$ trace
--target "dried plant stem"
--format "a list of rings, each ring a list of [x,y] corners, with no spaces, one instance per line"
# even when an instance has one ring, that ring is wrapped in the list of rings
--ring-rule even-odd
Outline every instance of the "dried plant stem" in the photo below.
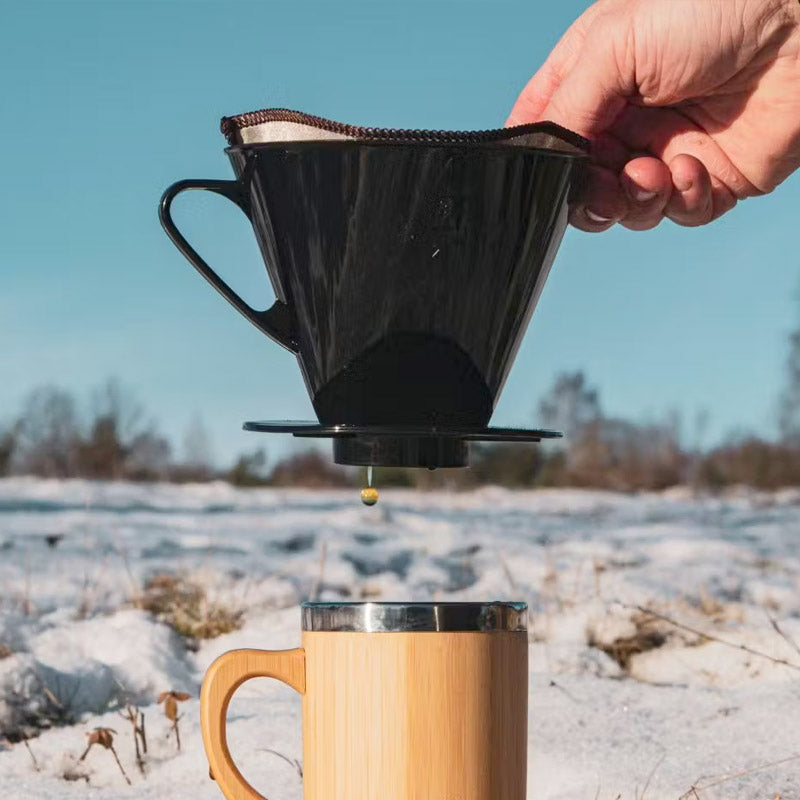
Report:
[[[24,583],[23,608],[23,614],[29,617],[32,613],[32,605],[30,596],[31,590],[31,572],[29,552],[26,546],[24,561]]]
[[[172,724],[172,729],[175,735],[177,745],[177,749],[180,753],[181,749],[181,743],[179,729],[179,725],[178,725],[180,717],[176,717]]]
[[[40,771],[40,767],[30,746],[28,742],[28,737],[24,733],[22,736],[22,741],[30,756],[34,767],[35,771]]]
[[[132,785],[131,781],[127,775],[119,759],[115,749],[112,745],[109,749],[110,749],[120,770],[128,785]]]
[[[519,594],[519,589],[508,564],[503,551],[499,549],[498,556],[506,578],[511,589],[515,596]]]
[[[61,710],[64,710],[64,706],[60,701],[46,685],[43,685],[42,690],[45,695],[50,702],[54,705]]]
[[[666,756],[666,753],[663,753],[654,766],[648,776],[642,791],[641,795],[638,796],[637,800],[644,800],[648,788],[656,772],[663,762]]]
[[[327,549],[327,544],[325,540],[321,543],[320,552],[319,565],[317,577],[311,593],[311,600],[314,601],[318,600],[322,589],[325,565]]]
[[[131,600],[134,608],[141,608],[142,604],[142,594],[140,586],[133,574],[131,567],[127,548],[121,540],[116,529],[114,533],[115,548],[121,558],[131,589]]]
[[[127,704],[125,712],[118,715],[132,724],[135,751],[135,757],[137,766],[142,774],[145,775],[145,766],[143,754],[147,752],[146,744],[146,740],[144,736],[144,714],[136,707]]]
[[[562,686],[551,679],[548,685],[552,688],[556,688],[565,695],[568,699],[577,704],[580,702],[575,696]]]
[[[144,775],[144,764],[140,750],[138,737],[135,732],[134,734],[135,758],[137,766],[142,774]]]
[[[296,759],[291,759],[287,756],[279,751],[269,748],[264,748],[264,751],[271,753],[279,757],[285,761],[297,771],[300,778],[304,777],[301,763]]]
[[[132,784],[120,761],[116,751],[113,745],[113,738],[115,731],[109,728],[95,728],[91,733],[87,734],[88,738],[87,746],[78,761],[84,761],[92,746],[96,744],[111,752],[127,784],[132,786]]]
[[[139,725],[139,735],[141,740],[142,748],[145,755],[147,752],[147,743],[145,727],[145,717],[143,712],[140,712]]]
[[[796,652],[800,655],[800,645],[785,632],[779,625],[777,621],[769,611],[769,610],[765,608],[765,612],[772,627],[779,636]]]
[[[800,759],[800,754],[796,754],[791,756],[754,767],[719,777],[711,776],[710,782],[702,786],[697,785],[701,781],[707,779],[701,778],[697,779],[687,792],[680,796],[679,800],[688,800],[692,795],[699,800],[698,791],[702,791],[751,774],[766,769],[781,765],[795,760]]]
[[[742,651],[754,656],[768,660],[774,663],[800,672],[800,665],[790,662],[785,659],[773,656],[761,651],[740,643],[731,642],[675,620],[668,616],[642,606],[618,603],[624,608],[646,614],[669,624],[676,628],[736,650]]]

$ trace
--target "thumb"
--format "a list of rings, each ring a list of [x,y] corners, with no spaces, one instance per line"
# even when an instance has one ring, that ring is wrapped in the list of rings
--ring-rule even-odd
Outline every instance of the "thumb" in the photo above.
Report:
[[[589,138],[596,136],[608,129],[636,90],[634,54],[631,37],[627,36],[627,26],[616,14],[597,18],[587,31],[580,54],[551,95],[541,114],[541,119],[552,121]]]

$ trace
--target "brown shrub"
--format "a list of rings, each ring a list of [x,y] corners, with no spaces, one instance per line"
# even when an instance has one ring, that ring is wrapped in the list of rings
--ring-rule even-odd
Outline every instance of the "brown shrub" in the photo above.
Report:
[[[667,642],[667,635],[662,622],[650,615],[638,613],[631,620],[635,627],[635,631],[631,636],[618,637],[611,641],[603,641],[590,634],[588,641],[589,646],[594,647],[604,652],[616,661],[622,669],[627,670],[633,656],[661,647]]]
[[[138,606],[151,613],[174,629],[180,635],[195,639],[209,639],[239,629],[243,622],[243,610],[230,608],[208,598],[206,590],[201,586],[182,576],[164,573],[158,573],[146,581],[143,593],[138,602]]]

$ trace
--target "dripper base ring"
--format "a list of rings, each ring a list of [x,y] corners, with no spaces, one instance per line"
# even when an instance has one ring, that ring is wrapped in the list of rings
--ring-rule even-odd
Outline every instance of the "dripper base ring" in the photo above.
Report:
[[[466,467],[469,462],[469,443],[465,440],[452,437],[416,436],[359,435],[355,436],[333,438],[334,463],[345,465],[398,467],[418,467],[432,469]]]
[[[412,467],[432,469],[466,467],[469,463],[469,443],[475,441],[535,443],[545,439],[556,439],[562,436],[561,432],[547,430],[504,428],[474,428],[404,427],[340,425],[323,425],[315,422],[287,421],[256,421],[244,423],[243,428],[249,431],[272,433],[289,433],[300,438],[333,438],[334,461],[338,464],[357,466]]]

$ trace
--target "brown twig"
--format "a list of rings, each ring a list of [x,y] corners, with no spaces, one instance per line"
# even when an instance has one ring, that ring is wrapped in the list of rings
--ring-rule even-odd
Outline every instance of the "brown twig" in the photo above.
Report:
[[[499,559],[503,569],[505,576],[514,595],[519,595],[519,589],[508,564],[503,551],[499,549],[498,553]]]
[[[30,756],[32,760],[35,771],[38,772],[40,771],[40,767],[31,748],[29,744],[27,735],[23,733],[22,736],[22,741]]]
[[[318,600],[322,588],[327,548],[327,543],[323,539],[320,549],[319,567],[317,577],[311,593],[311,600],[314,601]]]
[[[135,755],[136,763],[142,775],[145,775],[145,765],[142,753],[146,753],[146,741],[144,737],[144,714],[136,707],[129,704],[125,708],[125,713],[119,713],[120,717],[131,723],[133,731],[133,737],[135,749]],[[142,744],[142,748],[140,750],[140,740]]]
[[[112,745],[109,749],[110,749],[120,770],[128,785],[133,785],[130,779],[127,775],[119,759],[115,749]]]
[[[552,688],[556,688],[561,692],[569,699],[576,704],[580,702],[574,695],[555,681],[551,679],[548,685]]]
[[[284,754],[276,750],[269,748],[263,748],[263,751],[271,753],[279,757],[295,768],[300,778],[303,777],[302,765],[299,760],[290,758]]]
[[[800,645],[794,640],[781,628],[776,620],[767,608],[764,608],[765,613],[772,627],[779,636],[794,650],[800,655]]]
[[[773,656],[743,644],[731,642],[675,620],[668,616],[642,606],[623,603],[617,603],[624,608],[637,611],[651,616],[669,624],[676,628],[736,650],[742,651],[754,656],[768,660],[777,664],[800,672],[800,665],[790,662],[785,659]]]
[[[61,702],[46,685],[42,685],[42,690],[48,700],[61,710],[65,709]]]
[[[698,791],[702,791],[722,784],[735,779],[766,769],[800,759],[800,754],[796,754],[791,756],[751,768],[735,772],[722,777],[712,776],[709,778],[698,778],[690,788],[678,800],[686,800],[692,795],[699,800]],[[701,781],[711,779],[711,782],[701,786],[696,785]]]
[[[637,800],[644,800],[646,792],[649,787],[650,783],[656,772],[663,762],[666,756],[666,753],[663,753],[654,766],[648,776],[642,791],[641,795],[638,796]]]
[[[147,743],[145,725],[145,716],[143,712],[140,712],[139,729],[142,747],[144,754],[147,754]]]
[[[24,616],[31,616],[33,607],[30,598],[31,586],[31,576],[30,557],[28,548],[26,546],[24,558],[24,588],[22,606]]]
[[[128,554],[127,547],[122,543],[117,531],[115,529],[113,535],[115,545],[115,549],[120,556],[131,588],[131,602],[135,608],[142,608],[142,593],[140,585],[134,576],[132,571]]]

